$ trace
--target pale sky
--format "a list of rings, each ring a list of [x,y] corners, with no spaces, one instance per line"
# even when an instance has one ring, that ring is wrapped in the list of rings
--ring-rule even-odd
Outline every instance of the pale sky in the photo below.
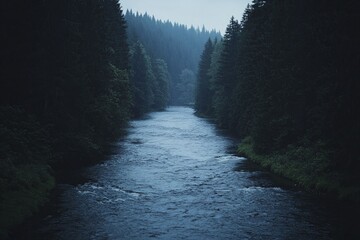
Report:
[[[121,6],[125,13],[127,9],[131,9],[135,12],[143,13],[147,12],[150,16],[154,15],[155,19],[168,20],[189,26],[200,27],[201,29],[204,24],[207,30],[215,29],[223,34],[224,34],[227,25],[229,24],[231,16],[240,21],[247,5],[253,1],[251,0],[120,0]]]

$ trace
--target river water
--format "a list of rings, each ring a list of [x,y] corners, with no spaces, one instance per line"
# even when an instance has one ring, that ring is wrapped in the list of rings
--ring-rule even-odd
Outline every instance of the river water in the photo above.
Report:
[[[250,164],[248,160],[234,155],[233,148],[238,141],[217,130],[215,126],[207,120],[196,117],[191,108],[181,107],[171,107],[167,111],[150,114],[148,119],[132,121],[128,135],[116,144],[116,150],[106,161],[88,168],[79,174],[87,180],[79,184],[59,184],[56,191],[57,197],[52,204],[54,208],[27,237],[35,239],[62,239],[66,240],[109,239],[330,239],[345,239],[351,237],[352,226],[342,220],[341,213],[343,209],[337,209],[336,204],[324,204],[323,200],[279,182],[268,173]]]

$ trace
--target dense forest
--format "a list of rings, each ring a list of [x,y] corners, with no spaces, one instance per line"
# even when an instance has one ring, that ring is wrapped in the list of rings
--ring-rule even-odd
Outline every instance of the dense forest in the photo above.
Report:
[[[357,146],[360,141],[360,86],[358,82],[360,58],[359,34],[355,24],[359,22],[359,3],[355,1],[337,1],[255,0],[248,7],[240,23],[232,17],[223,38],[218,32],[186,26],[129,11],[124,14],[117,0],[95,0],[31,1],[3,1],[1,11],[0,119],[0,239],[7,239],[7,232],[37,211],[47,200],[49,194],[61,172],[76,169],[102,158],[108,151],[111,144],[123,134],[131,118],[139,118],[151,111],[163,110],[169,105],[195,105],[196,114],[214,118],[219,126],[227,129],[243,138],[238,151],[262,165],[299,183],[306,188],[320,192],[330,192],[339,197],[355,200],[360,200],[360,162],[357,156]]]
[[[149,59],[148,63],[155,66],[158,59],[162,60],[166,63],[169,74],[168,85],[169,83],[169,103],[172,105],[186,105],[194,103],[196,76],[198,65],[203,46],[208,39],[221,39],[220,33],[215,31],[209,31],[204,28],[200,29],[195,29],[192,25],[189,29],[187,26],[167,21],[157,20],[147,14],[134,13],[131,11],[126,11],[125,18],[128,24],[128,36],[130,46],[136,46],[139,42],[145,50],[146,55]]]
[[[63,168],[76,167],[99,157],[106,149],[108,143],[118,138],[131,116],[132,99],[131,94],[129,50],[124,16],[117,0],[98,1],[94,0],[68,0],[64,1],[6,1],[1,4],[1,39],[0,134],[0,228],[3,230],[21,222],[25,217],[29,217],[46,200],[46,194],[54,185],[54,174]],[[0,230],[0,239],[4,237],[4,232]],[[163,74],[160,68],[157,74]]]
[[[330,192],[340,197],[360,200],[360,163],[357,150],[360,139],[360,86],[358,82],[360,58],[359,39],[359,29],[352,25],[359,22],[359,3],[355,1],[309,1],[255,0],[246,10],[240,23],[232,17],[223,40],[218,42],[208,41],[203,51],[199,67],[195,108],[198,114],[214,117],[220,127],[226,128],[235,133],[243,139],[239,147],[239,153],[245,155],[278,173],[298,182],[306,188],[320,192]]]
[[[189,104],[194,102],[195,74],[203,45],[208,38],[221,38],[220,33],[190,28],[182,25],[159,21],[146,15],[135,14],[128,12],[124,15],[117,0],[100,1],[96,0],[67,1],[8,1],[1,5],[2,26],[0,108],[0,238],[4,237],[5,231],[30,216],[46,201],[49,190],[53,188],[56,179],[71,168],[75,169],[101,158],[107,151],[111,143],[123,133],[129,119],[141,117],[147,112],[155,110],[163,110],[170,104]]]

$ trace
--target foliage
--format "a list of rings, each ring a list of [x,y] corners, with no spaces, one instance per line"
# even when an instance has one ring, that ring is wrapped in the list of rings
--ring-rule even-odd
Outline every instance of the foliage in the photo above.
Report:
[[[154,97],[153,86],[155,81],[155,77],[153,71],[150,58],[147,54],[144,47],[140,42],[137,42],[132,46],[131,55],[132,76],[131,78],[133,102],[133,113],[135,117],[140,117],[145,113],[150,111],[152,106],[154,102]]]
[[[169,96],[169,84],[170,80],[166,62],[161,59],[157,59],[153,62],[149,55],[147,53],[144,47],[140,42],[135,42],[131,48],[131,73],[132,105],[132,110],[133,116],[137,118],[152,110],[164,110],[168,104]]]
[[[48,193],[54,186],[54,179],[49,172],[49,167],[39,164],[29,164],[27,165],[21,165],[14,168],[12,174],[15,174],[10,178],[6,179],[0,178],[0,187],[1,191],[0,200],[0,236],[4,239],[8,238],[6,231],[16,225],[20,224],[26,218],[31,216],[39,210],[39,207],[43,206],[48,200]]]
[[[169,93],[170,76],[168,70],[168,68],[166,62],[162,59],[157,59],[155,60],[154,69],[155,78],[154,97],[154,101],[153,108],[156,110],[164,110],[168,104],[169,102]]]
[[[218,70],[216,80],[214,83],[215,87],[214,103],[215,115],[219,126],[224,128],[229,127],[228,120],[230,117],[229,115],[232,102],[231,95],[232,97],[232,92],[235,86],[236,74],[237,65],[233,63],[237,61],[238,53],[238,46],[236,43],[238,42],[240,26],[237,20],[232,17],[228,26],[225,34],[223,40],[223,49],[221,53],[219,61],[220,65]]]
[[[51,153],[49,137],[46,129],[42,128],[39,122],[35,118],[34,116],[29,116],[22,110],[18,108],[7,106],[0,107],[0,150],[1,164],[13,164],[11,165],[25,164],[29,162],[34,163],[47,163],[50,159]],[[2,169],[6,171],[5,165]],[[5,172],[1,171],[0,174]]]
[[[27,115],[24,111],[18,108],[9,107],[0,107],[0,213],[0,237],[6,238],[6,229],[22,222],[25,218],[37,211],[38,207],[46,202],[47,193],[54,185],[54,180],[50,173],[51,171],[48,165],[52,161],[49,137],[46,129],[42,128],[38,121],[32,116]]]
[[[2,33],[0,83],[0,187],[1,193],[0,216],[1,228],[8,229],[36,211],[38,206],[44,203],[48,192],[54,184],[52,169],[56,170],[71,165],[78,166],[95,158],[104,152],[108,143],[119,137],[130,116],[129,50],[124,16],[117,0],[104,0],[28,1],[6,1],[2,6]]]
[[[307,1],[255,0],[248,6],[240,23],[231,17],[222,45],[220,58],[208,57],[205,61],[211,61],[207,82],[211,83],[210,89],[214,89],[211,98],[215,116],[219,126],[227,128],[242,137],[250,136],[252,140],[251,148],[254,153],[267,159],[261,160],[274,169],[288,169],[292,174],[284,170],[279,171],[301,182],[306,182],[307,186],[317,187],[313,178],[316,174],[330,176],[338,183],[328,185],[337,185],[344,189],[350,188],[358,189],[360,164],[356,147],[360,139],[359,114],[360,108],[359,85],[355,80],[359,75],[358,69],[359,59],[359,32],[350,27],[353,22],[359,21],[359,16],[354,12],[360,5],[354,1],[344,4],[340,1]],[[199,78],[199,87],[205,81]],[[210,87],[206,87],[197,91],[204,91]],[[309,176],[307,180],[302,176]]]
[[[172,23],[169,21],[165,21],[157,20],[145,13],[144,15],[130,11],[127,11],[125,15],[128,25],[128,33],[130,46],[138,41],[143,45],[147,53],[151,59],[162,59],[166,63],[171,81],[168,81],[169,93],[169,104],[186,104],[189,102],[193,103],[194,99],[184,101],[184,95],[177,90],[183,90],[187,86],[179,86],[183,83],[183,79],[180,79],[181,74],[186,68],[196,74],[202,49],[205,42],[209,39],[222,38],[219,32],[212,31],[208,32],[205,28],[197,29],[176,23]],[[182,98],[181,102],[178,98]],[[188,91],[192,91],[190,88]]]
[[[325,149],[323,143],[317,143],[313,146],[308,147],[291,145],[280,151],[265,155],[257,153],[254,149],[253,141],[249,136],[240,143],[238,150],[238,154],[245,156],[261,165],[262,167],[266,168],[295,182],[309,191],[314,191],[319,194],[329,193],[334,195],[343,200],[351,200],[360,201],[360,188],[355,181],[349,184],[342,181],[342,177],[339,173],[332,170],[331,162],[329,160],[331,159],[330,155],[334,154]]]
[[[211,56],[213,52],[213,44],[210,38],[205,46],[203,53],[201,56],[197,78],[196,94],[195,105],[195,109],[198,113],[203,114],[208,114],[211,112],[212,96],[213,95],[212,90],[210,83],[210,74],[211,60]]]
[[[179,81],[176,86],[177,97],[176,101],[172,102],[176,105],[193,105],[194,103],[195,90],[196,78],[194,72],[189,69],[183,69],[179,77]]]

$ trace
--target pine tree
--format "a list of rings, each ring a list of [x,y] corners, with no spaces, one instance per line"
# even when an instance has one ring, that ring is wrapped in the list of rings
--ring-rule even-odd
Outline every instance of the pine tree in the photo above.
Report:
[[[209,73],[211,65],[211,58],[213,50],[213,44],[210,38],[205,45],[204,51],[201,56],[197,78],[196,96],[195,105],[195,109],[198,113],[207,115],[211,112],[212,96],[210,81],[210,77]]]
[[[154,103],[153,108],[157,110],[164,110],[168,104],[169,102],[169,93],[170,75],[168,71],[167,65],[165,61],[161,59],[157,59],[155,62],[154,67],[154,71],[156,86],[156,88],[154,92]]]
[[[216,90],[215,95],[215,100],[214,104],[216,117],[219,125],[225,128],[229,126],[228,120],[230,116],[229,114],[231,107],[232,103],[231,102],[234,89],[236,85],[237,73],[237,69],[236,64],[238,56],[238,44],[240,32],[240,25],[237,20],[232,17],[228,26],[225,34],[223,40],[223,50],[221,54],[218,75],[216,79],[215,86]]]
[[[139,41],[133,45],[131,53],[131,60],[132,74],[131,79],[133,106],[133,113],[135,117],[139,117],[146,113],[150,111],[152,104],[153,106],[154,97],[153,93],[154,75],[152,71],[151,61],[145,50],[143,46]]]

